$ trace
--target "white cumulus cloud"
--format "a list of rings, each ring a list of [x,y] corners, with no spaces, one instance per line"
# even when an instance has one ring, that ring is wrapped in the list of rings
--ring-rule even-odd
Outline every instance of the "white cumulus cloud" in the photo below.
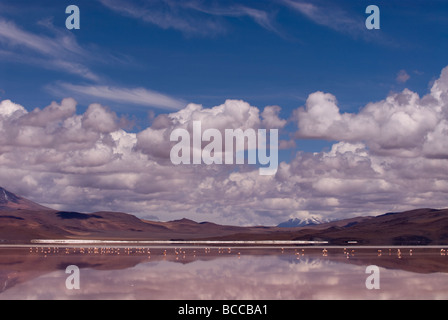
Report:
[[[398,93],[391,93],[381,101],[369,103],[357,113],[341,113],[336,96],[329,93],[317,92],[310,94],[305,105],[294,112],[299,139],[327,139],[335,142],[329,150],[312,153],[300,151],[289,162],[280,162],[276,176],[260,176],[257,168],[249,166],[204,165],[174,166],[169,159],[170,145],[169,136],[173,129],[182,128],[191,131],[193,121],[202,121],[203,129],[214,128],[220,130],[240,128],[283,128],[287,122],[280,117],[281,107],[271,106],[261,109],[241,100],[229,100],[210,109],[196,104],[190,104],[180,110],[155,117],[151,126],[136,132],[127,132],[114,112],[99,104],[92,104],[80,115],[76,108],[76,101],[70,98],[30,111],[8,100],[0,102],[0,185],[13,191],[57,209],[87,211],[104,210],[123,211],[143,216],[158,216],[162,221],[186,217],[199,221],[212,221],[231,224],[277,224],[292,217],[318,216],[328,218],[342,218],[365,214],[378,214],[421,207],[446,207],[448,191],[448,158],[446,138],[448,131],[448,68],[445,68],[427,95],[422,97],[407,89]]]

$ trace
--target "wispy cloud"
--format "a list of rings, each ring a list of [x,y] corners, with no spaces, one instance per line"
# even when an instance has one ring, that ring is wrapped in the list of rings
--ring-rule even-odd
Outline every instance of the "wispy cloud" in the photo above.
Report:
[[[197,11],[205,13],[209,15],[215,16],[230,17],[249,17],[255,22],[263,28],[272,32],[279,33],[278,29],[275,27],[274,22],[275,20],[273,14],[264,10],[259,9],[251,7],[240,5],[232,5],[224,7],[206,7],[197,2],[186,2],[186,6]]]
[[[233,18],[248,17],[263,28],[272,32],[279,33],[277,29],[274,25],[274,20],[271,13],[266,11],[238,4],[226,4],[226,6],[210,5],[205,6],[202,2],[192,0],[178,1],[167,0],[147,1],[137,4],[131,1],[115,0],[99,0],[104,6],[121,14],[153,24],[164,29],[172,29],[177,30],[189,36],[193,35],[206,36],[220,34],[226,32],[226,27],[224,21],[220,18]]]
[[[0,52],[0,56],[6,59],[40,66],[44,68],[60,70],[90,80],[97,81],[100,77],[92,71],[85,65],[84,61],[90,58],[90,54],[79,45],[74,37],[71,33],[54,30],[52,31],[56,33],[54,37],[38,34],[24,30],[12,22],[4,19],[0,17],[0,42],[3,48]]]
[[[189,10],[183,1],[174,2],[159,0],[161,1],[147,1],[142,4],[137,4],[133,1],[111,0],[99,0],[100,3],[106,7],[123,15],[149,23],[153,24],[163,29],[172,29],[180,31],[185,34],[192,35],[206,35],[223,33],[223,28],[220,22],[203,16],[199,19],[197,11]],[[187,15],[185,9],[189,11]]]
[[[100,85],[106,81],[104,77],[94,72],[87,66],[88,62],[98,61],[97,57],[79,45],[72,33],[55,28],[50,21],[40,21],[39,25],[47,29],[53,36],[38,34],[25,30],[14,23],[0,17],[0,58],[6,60],[40,67],[78,76],[82,79],[92,81],[93,85],[80,85],[58,82],[46,87],[54,94],[66,97],[69,94],[74,94],[78,96],[94,98],[122,103],[128,103],[136,105],[154,107],[169,110],[179,110],[185,105],[184,101],[144,88],[136,88],[130,89],[125,87]],[[106,53],[101,56],[114,61],[118,60]]]
[[[99,85],[78,85],[66,83],[59,83],[55,85],[48,87],[53,93],[66,95],[69,94],[73,94],[80,96],[124,103],[128,103],[141,106],[153,107],[171,111],[182,109],[186,104],[183,100],[174,98],[164,94],[143,88],[128,88]]]
[[[255,2],[228,1],[223,5],[219,1],[209,2],[194,0],[177,1],[171,0],[148,0],[138,1],[132,0],[128,1],[122,0],[97,0],[104,6],[120,14],[149,23],[153,24],[163,29],[172,29],[177,30],[188,36],[214,36],[227,32],[229,18],[246,18],[250,19],[263,28],[284,38],[288,38],[282,29],[281,21],[278,21],[276,13],[286,8],[299,13],[314,23],[331,29],[339,33],[344,34],[356,39],[361,39],[369,41],[381,41],[378,32],[368,32],[365,26],[365,17],[361,14],[354,14],[337,5],[330,1],[290,0],[267,0],[262,3],[268,6],[261,7]]]
[[[365,40],[370,40],[375,37],[374,33],[368,32],[365,26],[365,20],[363,16],[355,16],[338,7],[333,4],[330,6],[324,6],[314,2],[297,0],[281,0],[285,5],[300,13],[313,22],[319,25],[327,27],[340,33],[348,35],[355,38],[361,38]]]

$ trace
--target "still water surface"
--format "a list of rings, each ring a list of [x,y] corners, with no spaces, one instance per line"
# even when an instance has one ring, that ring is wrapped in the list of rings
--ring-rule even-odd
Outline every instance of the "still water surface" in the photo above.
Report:
[[[448,299],[448,256],[445,250],[440,248],[352,248],[250,247],[197,247],[187,246],[183,248],[166,246],[124,247],[47,247],[34,246],[23,248],[0,248],[0,299],[161,299],[165,300],[226,299],[268,300],[315,299]],[[380,290],[368,290],[365,284],[367,277],[366,266],[377,265],[380,271]],[[70,275],[65,273],[68,265],[77,265],[80,270],[80,290],[70,290],[66,289],[66,280]]]

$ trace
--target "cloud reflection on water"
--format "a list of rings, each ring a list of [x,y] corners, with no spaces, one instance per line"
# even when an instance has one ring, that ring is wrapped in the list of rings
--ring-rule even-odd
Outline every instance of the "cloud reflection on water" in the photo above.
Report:
[[[66,275],[64,270],[53,271],[15,285],[0,294],[0,299],[158,299],[169,300],[224,299],[271,300],[280,299],[284,300],[295,299],[448,299],[448,273],[416,273],[407,271],[381,268],[381,290],[366,290],[365,281],[368,276],[365,272],[366,266],[341,262],[317,255],[307,255],[297,260],[294,254],[276,255],[243,255],[239,258],[235,255],[207,260],[198,259],[186,264],[168,260],[148,261],[123,269],[101,270],[90,268],[81,268],[81,290],[71,292],[65,288]]]

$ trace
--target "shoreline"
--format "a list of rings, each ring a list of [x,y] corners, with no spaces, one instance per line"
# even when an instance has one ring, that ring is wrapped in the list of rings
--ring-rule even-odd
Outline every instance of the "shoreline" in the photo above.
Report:
[[[0,243],[0,249],[16,248],[45,247],[138,247],[149,247],[178,246],[207,248],[208,247],[224,247],[235,248],[239,247],[244,248],[274,248],[296,248],[333,249],[344,249],[348,248],[353,249],[448,249],[448,244],[444,245],[358,245],[354,244],[340,245],[332,245],[326,241],[279,241],[275,240],[253,241],[225,241],[199,240],[195,241],[189,240],[159,240],[144,241],[132,240],[82,240],[60,239],[38,239],[32,240],[28,243]]]

